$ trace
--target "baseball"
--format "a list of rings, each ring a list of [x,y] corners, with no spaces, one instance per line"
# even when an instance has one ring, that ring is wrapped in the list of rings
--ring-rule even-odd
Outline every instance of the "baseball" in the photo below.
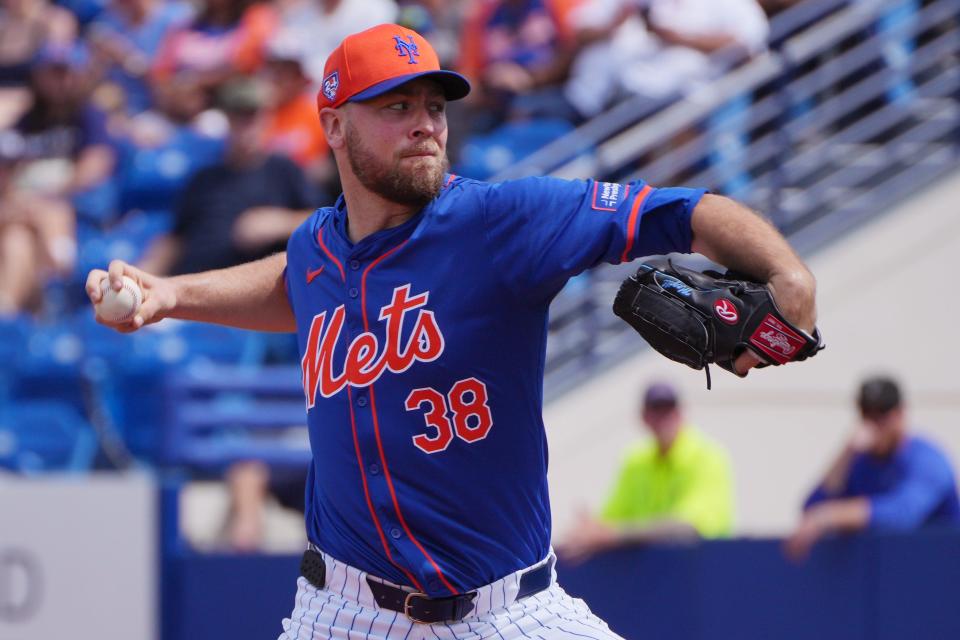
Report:
[[[108,278],[102,279],[100,285],[102,296],[101,301],[95,305],[96,313],[100,318],[108,322],[115,323],[125,322],[131,319],[139,308],[142,301],[142,292],[136,281],[127,276],[123,276],[123,287],[118,292],[110,287]]]

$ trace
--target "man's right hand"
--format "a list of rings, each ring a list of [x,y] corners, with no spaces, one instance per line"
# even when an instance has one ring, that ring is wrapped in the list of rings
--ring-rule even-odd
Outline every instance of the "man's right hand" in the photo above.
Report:
[[[94,269],[88,274],[85,290],[92,304],[96,305],[102,297],[100,283],[105,278],[109,278],[111,288],[118,291],[122,288],[122,277],[127,276],[136,281],[143,294],[143,300],[139,309],[132,319],[119,323],[108,322],[96,315],[97,322],[123,333],[130,333],[139,329],[145,325],[155,323],[168,316],[177,304],[176,288],[170,280],[152,275],[122,261],[116,259],[109,264],[108,271]]]

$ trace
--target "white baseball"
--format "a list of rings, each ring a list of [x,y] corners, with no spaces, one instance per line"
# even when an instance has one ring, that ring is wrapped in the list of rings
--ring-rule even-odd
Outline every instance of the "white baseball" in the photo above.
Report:
[[[102,279],[100,285],[102,296],[101,301],[95,305],[96,313],[100,318],[108,322],[115,323],[125,322],[133,318],[143,299],[142,292],[136,281],[126,275],[122,277],[123,287],[118,292],[110,287],[108,278]]]

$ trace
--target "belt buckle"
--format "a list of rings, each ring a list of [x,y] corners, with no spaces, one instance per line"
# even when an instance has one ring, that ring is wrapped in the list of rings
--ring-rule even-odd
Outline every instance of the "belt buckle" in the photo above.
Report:
[[[420,592],[409,592],[404,599],[403,611],[404,615],[414,623],[423,624],[430,624],[430,622],[416,618],[411,612],[411,598],[417,597],[428,598],[427,594]]]

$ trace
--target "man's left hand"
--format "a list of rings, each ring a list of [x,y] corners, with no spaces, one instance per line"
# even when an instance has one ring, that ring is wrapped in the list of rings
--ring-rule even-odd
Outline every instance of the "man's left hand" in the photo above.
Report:
[[[619,537],[616,529],[585,510],[581,509],[574,524],[572,532],[565,541],[557,546],[557,553],[565,560],[576,563],[582,562],[597,552],[613,547],[617,544]]]
[[[807,559],[814,544],[825,534],[819,518],[817,508],[814,507],[803,514],[800,523],[792,534],[784,540],[783,549],[787,558],[796,563],[801,563]]]

